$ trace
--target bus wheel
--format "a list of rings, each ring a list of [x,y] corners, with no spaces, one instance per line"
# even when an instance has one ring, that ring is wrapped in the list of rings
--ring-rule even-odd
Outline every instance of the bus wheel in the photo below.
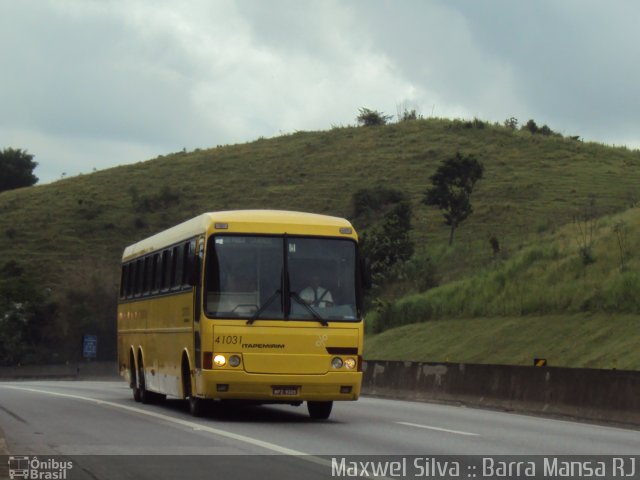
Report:
[[[133,397],[136,402],[141,402],[141,393],[139,388],[135,387],[134,386],[132,390],[133,392]]]
[[[332,410],[333,402],[331,401],[308,401],[307,406],[310,417],[314,419],[323,420],[328,419]]]
[[[205,414],[206,406],[206,400],[197,397],[193,395],[189,397],[189,409],[192,416],[197,417],[201,417]]]
[[[137,379],[135,363],[133,357],[132,353],[130,360],[130,368],[129,366],[130,374],[130,388],[132,389],[133,397],[136,402],[141,402],[141,397],[140,390],[137,383]]]
[[[142,365],[139,370],[138,377],[138,388],[140,400],[142,404],[148,404],[152,403],[153,399],[153,393],[147,390],[146,388],[144,370]]]
[[[204,415],[206,408],[206,400],[196,397],[192,389],[190,372],[187,360],[183,358],[182,366],[183,376],[183,392],[188,404],[191,415],[195,417],[200,417]]]

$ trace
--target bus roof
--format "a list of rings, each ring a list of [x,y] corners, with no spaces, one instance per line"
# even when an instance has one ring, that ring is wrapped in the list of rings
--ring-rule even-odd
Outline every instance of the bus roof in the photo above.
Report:
[[[126,247],[123,253],[123,261],[151,252],[196,236],[216,231],[224,233],[301,234],[325,236],[343,236],[357,240],[357,236],[350,222],[343,218],[303,212],[272,210],[237,210],[205,213]],[[351,229],[349,233],[340,232],[341,228]],[[226,228],[217,229],[216,225],[220,226],[226,223]]]

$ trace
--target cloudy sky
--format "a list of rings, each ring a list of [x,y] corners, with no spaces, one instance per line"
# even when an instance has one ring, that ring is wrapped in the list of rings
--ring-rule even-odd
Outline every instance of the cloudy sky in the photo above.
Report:
[[[0,0],[0,146],[26,149],[40,163],[36,171],[42,183],[111,166],[145,160],[165,153],[248,141],[303,130],[323,130],[335,125],[353,125],[360,106],[395,114],[399,105],[417,109],[424,117],[477,118],[501,122],[512,116],[524,122],[531,117],[559,132],[609,144],[640,148],[640,2],[633,0],[590,1],[586,0],[334,0]]]

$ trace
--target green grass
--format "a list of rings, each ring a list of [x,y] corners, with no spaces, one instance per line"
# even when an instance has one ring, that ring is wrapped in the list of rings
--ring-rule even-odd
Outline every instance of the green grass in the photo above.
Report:
[[[372,128],[340,128],[325,132],[303,132],[245,144],[168,155],[157,159],[70,178],[46,185],[0,193],[0,250],[5,258],[17,258],[46,271],[44,278],[56,278],[62,264],[77,269],[89,259],[115,266],[123,247],[154,232],[205,211],[261,207],[305,210],[342,216],[350,215],[352,194],[359,189],[379,184],[406,191],[415,209],[413,238],[420,253],[446,245],[448,231],[438,211],[421,204],[422,194],[438,164],[457,150],[474,154],[486,165],[485,178],[479,183],[472,199],[476,211],[456,233],[457,255],[447,256],[441,266],[445,281],[464,276],[492,260],[487,236],[495,234],[506,251],[514,251],[539,235],[539,230],[552,230],[568,222],[577,210],[586,203],[588,195],[594,195],[601,213],[617,212],[629,206],[640,179],[640,152],[554,137],[543,137],[492,126],[482,129],[465,129],[460,122],[432,119]],[[136,212],[129,192],[134,186],[142,197],[157,196],[166,186],[179,195],[178,201],[153,212]]]
[[[113,288],[118,282],[119,260],[124,246],[205,211],[250,208],[271,208],[301,210],[349,217],[352,196],[357,190],[379,185],[404,191],[413,205],[414,272],[389,287],[380,310],[369,314],[366,321],[375,328],[385,314],[390,326],[440,319],[452,319],[430,323],[458,325],[459,318],[486,317],[497,323],[527,315],[557,318],[595,312],[594,322],[605,322],[603,314],[640,314],[638,295],[640,246],[640,214],[635,206],[640,199],[640,151],[572,140],[556,136],[547,137],[490,125],[467,129],[464,122],[441,119],[430,119],[378,127],[349,127],[317,132],[302,132],[241,144],[171,154],[147,161],[62,180],[50,184],[0,193],[0,249],[2,261],[17,260],[31,272],[42,286],[50,287],[59,297],[72,285],[82,285],[95,272]],[[447,248],[448,231],[439,211],[421,204],[423,193],[439,163],[458,151],[474,155],[485,164],[485,175],[472,195],[473,213],[456,232],[453,248]],[[578,254],[577,234],[571,219],[594,199],[598,221],[592,249],[595,263],[583,265]],[[423,293],[411,283],[429,257],[436,268],[440,287]],[[614,224],[625,222],[628,254],[623,272],[620,268]],[[568,345],[581,324],[567,320],[557,338]],[[501,252],[496,259],[488,241],[493,234],[500,242]],[[448,344],[445,329],[438,343]],[[367,351],[377,355],[376,342]],[[432,328],[428,323],[414,328]],[[519,362],[516,351],[510,357]]]
[[[443,320],[405,326],[389,330],[377,335],[368,335],[365,339],[365,358],[371,360],[392,360],[524,365],[533,365],[533,358],[547,358],[549,366],[640,370],[640,350],[636,347],[640,342],[640,317],[632,315],[576,314],[569,315],[526,316]]]
[[[496,258],[494,263],[478,269],[464,278],[447,283],[422,293],[409,295],[381,306],[369,316],[369,330],[375,332],[395,326],[447,318],[500,317],[519,315],[570,314],[587,312],[618,313],[640,313],[640,242],[640,208],[634,208],[617,215],[603,217],[593,222],[593,234],[589,235],[591,263],[585,263],[579,252],[581,237],[576,223],[569,224],[552,234],[544,234],[540,240],[511,255],[506,259]]]

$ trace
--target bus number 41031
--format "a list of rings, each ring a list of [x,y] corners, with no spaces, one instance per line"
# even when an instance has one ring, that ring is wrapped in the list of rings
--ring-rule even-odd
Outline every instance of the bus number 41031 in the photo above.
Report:
[[[215,338],[215,343],[218,344],[232,344],[230,345],[240,344],[242,341],[242,336],[233,335],[221,336],[220,335]]]

